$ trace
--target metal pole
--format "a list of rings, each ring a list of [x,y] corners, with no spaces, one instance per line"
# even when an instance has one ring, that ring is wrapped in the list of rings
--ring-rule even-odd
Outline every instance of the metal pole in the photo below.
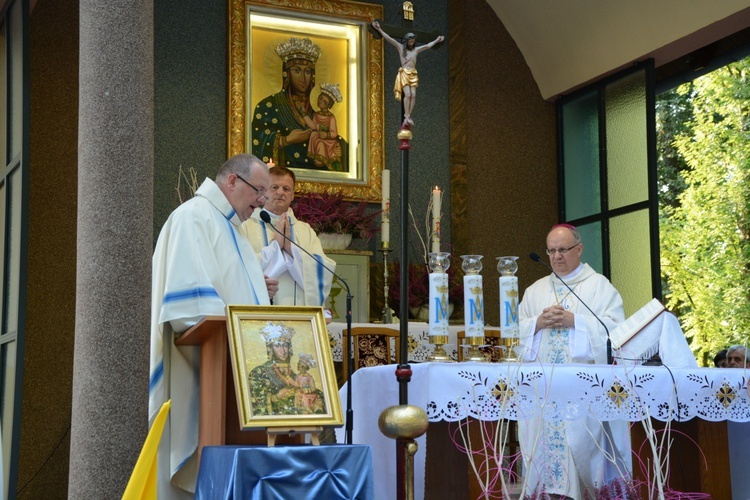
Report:
[[[399,383],[399,405],[408,405],[408,384],[412,374],[408,360],[408,338],[409,298],[408,294],[409,288],[409,259],[408,255],[409,241],[409,217],[408,213],[409,201],[409,162],[410,142],[412,134],[409,128],[405,126],[399,131],[398,137],[400,141],[399,149],[401,150],[401,204],[400,208],[401,222],[401,236],[400,299],[400,362],[396,371],[396,377]]]

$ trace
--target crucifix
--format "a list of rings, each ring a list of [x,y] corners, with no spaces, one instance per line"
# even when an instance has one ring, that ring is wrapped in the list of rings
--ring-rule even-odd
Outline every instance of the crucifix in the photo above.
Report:
[[[422,408],[408,404],[408,386],[412,373],[408,360],[408,302],[405,291],[409,289],[408,226],[409,161],[411,129],[414,123],[411,116],[414,106],[418,80],[416,67],[417,55],[424,50],[438,47],[444,40],[443,35],[412,31],[405,27],[384,25],[377,19],[370,24],[369,30],[376,39],[383,38],[397,49],[401,63],[395,83],[394,90],[396,99],[402,102],[401,128],[398,134],[401,154],[401,251],[400,286],[401,293],[400,310],[400,361],[395,373],[399,384],[399,405],[389,407],[382,412],[379,419],[379,428],[383,434],[396,440],[397,458],[397,500],[414,499],[414,457],[418,448],[415,439],[426,432],[428,423],[427,415]],[[413,19],[413,4],[404,1],[404,17],[409,24]],[[418,39],[432,41],[417,46]],[[350,376],[348,388],[350,392],[352,380]]]
[[[395,82],[394,89],[396,99],[402,102],[402,127],[410,128],[414,124],[411,114],[415,105],[416,91],[418,83],[418,78],[416,66],[418,54],[428,49],[435,48],[442,44],[444,36],[438,34],[415,31],[409,31],[406,27],[384,25],[377,19],[371,23],[369,30],[376,39],[383,38],[398,50],[401,63]],[[419,39],[425,40],[430,39],[433,41],[421,45],[417,45]]]

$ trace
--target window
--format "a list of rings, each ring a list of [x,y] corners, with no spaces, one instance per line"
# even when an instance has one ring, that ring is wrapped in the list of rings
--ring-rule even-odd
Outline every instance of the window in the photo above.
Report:
[[[26,261],[28,232],[29,134],[28,1],[10,0],[4,3],[0,20],[0,88],[2,92],[0,103],[0,114],[3,132],[0,136],[0,149],[3,159],[3,171],[0,180],[0,203],[2,207],[0,222],[0,235],[2,235],[0,277],[0,361],[0,430],[2,439],[3,493],[4,498],[15,497],[15,490],[9,493],[9,484],[16,485],[20,424],[24,329],[25,323]]]
[[[624,299],[626,316],[633,313],[654,297],[660,297],[658,223],[658,201],[655,184],[655,130],[653,61],[647,61],[559,100],[557,104],[560,184],[560,220],[575,225],[580,230],[585,249],[584,260],[596,270],[609,277]]]

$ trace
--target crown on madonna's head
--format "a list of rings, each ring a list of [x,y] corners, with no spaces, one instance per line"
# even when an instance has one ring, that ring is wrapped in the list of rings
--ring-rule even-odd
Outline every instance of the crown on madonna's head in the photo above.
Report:
[[[319,46],[313,42],[308,38],[299,38],[293,37],[286,41],[279,43],[276,48],[276,52],[282,60],[286,68],[288,63],[295,60],[302,60],[315,64],[320,55],[321,50]]]
[[[281,341],[291,344],[292,338],[295,334],[295,330],[279,323],[267,322],[266,326],[261,329],[260,333],[267,345],[268,344]]]
[[[321,89],[321,93],[325,94],[331,98],[335,103],[340,103],[343,98],[338,84],[328,83],[322,83],[320,87]]]
[[[305,364],[310,368],[314,368],[317,364],[315,360],[310,354],[306,353],[302,353],[300,354],[299,355],[299,361],[303,362]]]

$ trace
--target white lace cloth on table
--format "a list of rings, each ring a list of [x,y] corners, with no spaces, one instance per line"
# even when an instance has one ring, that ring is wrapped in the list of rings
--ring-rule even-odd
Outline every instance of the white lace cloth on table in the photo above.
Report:
[[[423,406],[431,421],[458,421],[468,416],[491,422],[502,418],[517,420],[527,418],[540,412],[549,420],[574,420],[586,415],[605,421],[617,420],[638,421],[649,416],[661,421],[674,420],[684,421],[694,418],[710,421],[728,420],[738,422],[750,421],[750,403],[748,395],[748,371],[740,369],[695,368],[691,369],[669,369],[663,366],[642,366],[634,367],[576,364],[565,365],[460,363],[456,364],[413,365],[414,374],[409,385],[410,403]]]
[[[502,418],[516,419],[541,411],[547,419],[575,419],[590,413],[601,420],[640,420],[648,415],[660,420],[677,419],[678,400],[680,420],[698,418],[709,421],[728,420],[738,422],[750,422],[750,407],[747,390],[749,372],[742,369],[694,368],[671,369],[674,381],[668,368],[663,366],[551,365],[466,362],[462,363],[423,363],[410,365],[413,372],[408,388],[408,402],[426,410],[430,421],[457,421],[469,416],[487,421]],[[395,490],[394,442],[378,431],[378,418],[384,409],[399,403],[399,385],[396,380],[394,365],[358,369],[352,379],[354,425],[352,442],[372,446],[375,475],[384,480],[376,482],[376,499],[391,499]],[[417,439],[419,451],[415,457],[415,499],[424,498],[424,488],[426,439],[424,435]],[[339,391],[342,407],[346,408],[347,385]],[[336,430],[338,441],[344,443],[344,427]]]

